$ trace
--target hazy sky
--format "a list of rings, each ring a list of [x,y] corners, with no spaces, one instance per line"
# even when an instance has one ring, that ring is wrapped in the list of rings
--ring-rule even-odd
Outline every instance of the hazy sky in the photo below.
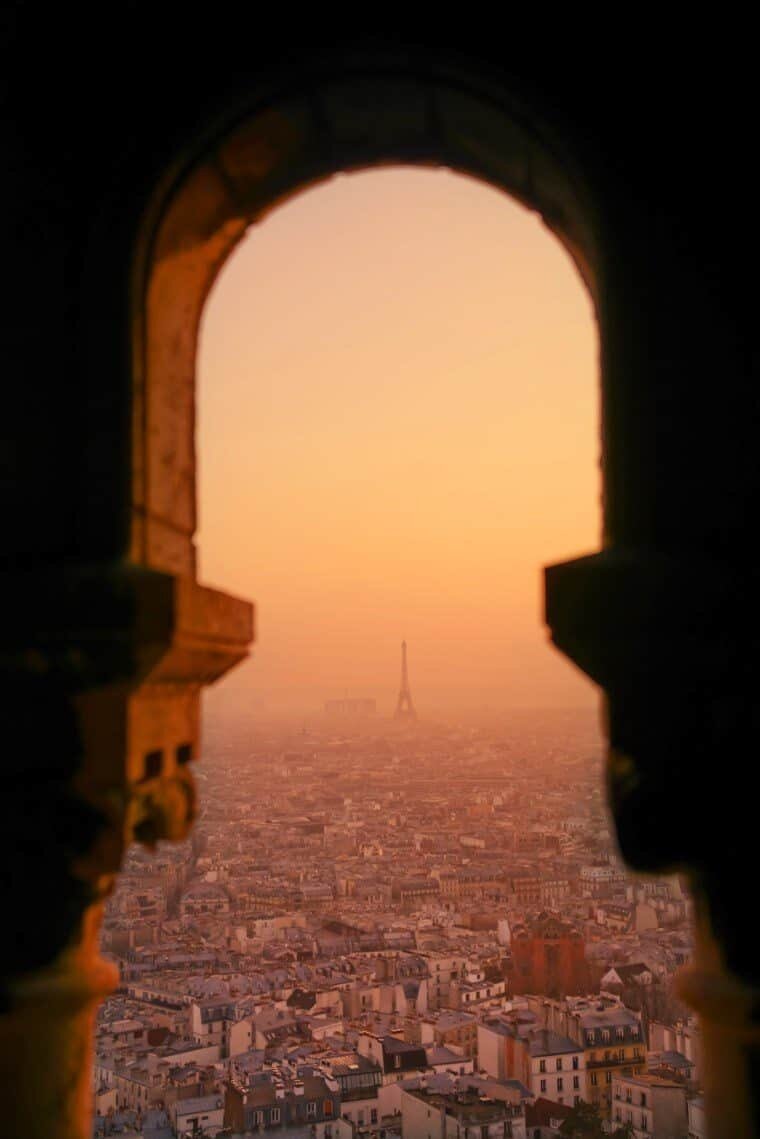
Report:
[[[252,229],[221,272],[204,312],[199,355],[199,542],[201,580],[256,601],[258,636],[252,659],[227,678],[214,700],[275,710],[287,703],[305,711],[341,694],[376,697],[381,711],[391,711],[398,691],[401,639],[408,641],[411,688],[420,712],[482,706],[576,706],[596,699],[591,685],[549,645],[541,617],[541,566],[598,548],[600,534],[597,335],[590,300],[567,254],[538,218],[496,190],[449,172],[393,168],[338,177],[293,199]]]

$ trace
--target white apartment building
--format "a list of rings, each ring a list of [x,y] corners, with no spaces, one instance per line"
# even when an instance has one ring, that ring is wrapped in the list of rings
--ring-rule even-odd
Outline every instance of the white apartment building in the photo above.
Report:
[[[634,1139],[683,1139],[688,1125],[688,1115],[685,1085],[648,1074],[626,1076],[621,1074],[613,1077],[611,1117],[613,1123],[632,1125]]]

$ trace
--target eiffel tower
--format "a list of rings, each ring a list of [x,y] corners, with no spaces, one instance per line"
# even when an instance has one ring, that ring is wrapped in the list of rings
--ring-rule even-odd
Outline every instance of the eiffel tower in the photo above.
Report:
[[[416,714],[413,704],[409,685],[407,667],[407,648],[405,640],[402,644],[402,661],[401,684],[395,714],[395,719],[416,719]]]

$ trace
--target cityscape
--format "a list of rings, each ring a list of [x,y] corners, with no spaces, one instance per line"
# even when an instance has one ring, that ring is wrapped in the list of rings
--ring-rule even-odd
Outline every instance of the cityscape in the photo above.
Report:
[[[3,506],[4,936],[0,996],[2,1139],[760,1139],[760,963],[747,891],[757,857],[756,804],[748,774],[757,746],[755,565],[746,548],[760,497],[752,178],[732,176],[755,126],[754,53],[734,19],[633,21],[633,43],[599,52],[584,28],[505,35],[476,13],[420,21],[240,6],[210,14],[131,0],[114,12],[85,6],[4,5],[3,140],[8,208],[4,354],[8,379],[0,454]]]
[[[322,711],[289,720],[207,718],[202,759],[195,767],[200,815],[187,842],[129,849],[117,890],[107,902],[101,949],[120,969],[120,990],[104,1002],[97,1020],[94,1086],[96,1136],[140,1135],[147,1139],[275,1134],[333,1139],[414,1139],[617,1135],[648,1139],[703,1139],[701,1029],[674,989],[673,976],[694,952],[690,900],[680,878],[640,878],[627,871],[617,854],[604,794],[603,749],[597,715],[584,709],[513,711],[484,724],[425,720],[414,703],[404,647],[398,702],[382,714],[368,698],[325,701]]]

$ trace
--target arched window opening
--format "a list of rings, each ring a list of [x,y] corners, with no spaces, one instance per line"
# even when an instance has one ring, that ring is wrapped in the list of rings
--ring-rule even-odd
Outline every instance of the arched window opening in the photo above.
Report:
[[[367,697],[391,714],[399,690],[400,640],[410,642],[417,704],[430,714],[596,704],[593,687],[548,644],[542,630],[541,566],[593,549],[600,542],[597,332],[590,300],[567,254],[535,216],[494,188],[453,172],[393,168],[339,176],[292,199],[250,230],[226,264],[204,309],[198,356],[199,576],[257,600],[259,626],[255,656],[207,694],[244,713],[321,710],[325,701]]]
[[[540,638],[539,565],[596,545],[598,498],[595,329],[589,300],[564,252],[521,207],[460,174],[394,168],[337,178],[294,198],[236,244],[199,323],[201,560],[172,527],[146,513],[145,548],[151,557],[188,558],[201,577],[258,598],[261,650],[217,695],[203,776],[208,800],[171,913],[183,934],[218,941],[218,930],[238,923],[222,950],[240,964],[240,981],[225,966],[191,992],[197,1041],[231,1062],[224,1117],[263,1126],[262,1113],[246,1116],[247,1075],[232,1037],[242,1008],[266,1055],[268,1036],[247,973],[302,972],[321,994],[319,971],[353,967],[374,951],[383,961],[416,960],[420,973],[412,1005],[345,997],[327,1011],[352,1038],[357,1058],[373,1055],[377,1038],[401,1039],[401,1017],[431,1043],[475,1060],[478,1028],[492,1017],[519,1040],[526,1021],[550,1004],[555,1028],[605,1017],[633,1038],[647,1007],[631,1010],[602,967],[617,935],[641,934],[646,904],[614,855],[600,794],[600,754],[590,688]],[[399,624],[416,647],[416,704],[430,719],[389,721]],[[614,1066],[644,1067],[623,1047],[607,1057],[603,1082],[576,1084],[580,1097],[608,1116]],[[459,197],[490,238],[480,247],[445,216]],[[394,238],[403,247],[415,243],[426,282],[389,254]],[[273,1023],[292,1047],[301,1028],[280,1008]],[[367,335],[367,314],[386,304],[385,337]],[[351,700],[368,702],[387,673],[379,720]],[[556,801],[581,789],[589,796],[575,815]],[[563,278],[575,301],[553,296],[544,281]],[[509,256],[522,263],[511,280],[493,275]],[[520,783],[532,765],[545,782],[546,806],[535,782]],[[360,297],[362,262],[378,292]],[[317,221],[328,241],[311,246],[307,232]],[[439,216],[439,231],[422,236],[428,213]],[[390,1044],[392,1069],[406,1070],[406,1059]],[[531,279],[528,264],[539,248],[546,259]],[[685,927],[685,906],[672,924]]]
[[[670,814],[693,754],[705,759],[735,723],[736,644],[723,636],[739,609],[722,543],[751,494],[724,494],[731,481],[701,460],[714,402],[696,399],[692,376],[721,371],[726,330],[737,378],[740,348],[727,306],[713,309],[718,243],[704,243],[707,270],[696,271],[696,208],[682,227],[676,209],[680,180],[663,211],[638,164],[643,134],[629,122],[609,170],[599,127],[589,155],[583,115],[566,135],[562,116],[488,67],[407,49],[310,60],[280,73],[236,71],[213,104],[199,86],[191,103],[172,102],[142,152],[119,136],[92,201],[75,146],[46,184],[50,193],[76,185],[77,208],[62,195],[36,249],[61,267],[58,295],[69,382],[50,406],[63,409],[78,442],[48,546],[34,539],[29,548],[52,566],[21,577],[10,607],[10,695],[36,764],[8,788],[10,849],[26,849],[35,898],[47,890],[48,918],[9,938],[3,1058],[16,1131],[33,1117],[38,1134],[90,1134],[88,1072],[96,1006],[117,984],[118,971],[96,951],[105,901],[123,863],[141,921],[173,907],[170,949],[124,927],[104,948],[124,961],[122,998],[161,1007],[163,1032],[232,1060],[241,1043],[268,1046],[301,1021],[322,1030],[339,1009],[315,992],[359,992],[359,1067],[380,1075],[420,1064],[423,1039],[408,1039],[408,1015],[429,1014],[433,1046],[474,1056],[480,1028],[462,1015],[441,1026],[441,1001],[502,1000],[498,979],[436,940],[436,924],[423,924],[412,948],[404,943],[403,922],[392,929],[392,945],[367,949],[367,928],[343,915],[322,920],[338,895],[318,875],[284,872],[267,893],[258,877],[245,895],[228,878],[206,829],[224,778],[223,765],[197,766],[201,690],[245,658],[252,631],[252,607],[197,581],[195,402],[199,332],[206,301],[219,273],[252,225],[295,196],[339,176],[383,168],[442,167],[506,193],[540,216],[576,265],[600,322],[603,550],[551,567],[546,574],[546,617],[554,643],[608,693],[608,779],[621,848],[632,865],[661,873],[687,867],[701,897],[699,966],[687,973],[682,989],[705,1016],[707,1104],[727,1134],[749,1133],[750,1090],[742,1078],[755,1045],[756,963],[740,922],[734,885],[742,844],[713,856],[709,791],[684,792],[695,825],[673,828]],[[371,807],[389,818],[388,833],[360,834],[343,816],[332,826],[305,809],[291,837],[291,852],[313,854],[319,842],[345,863],[340,889],[374,917],[390,902],[382,875],[369,883],[349,872],[352,857],[371,867],[392,846],[416,871],[390,885],[390,900],[402,913],[432,914],[431,879],[414,860],[441,861],[434,890],[447,930],[461,917],[462,899],[480,890],[484,906],[502,902],[500,881],[472,874],[487,863],[493,818],[506,805],[448,778],[457,806],[409,840],[403,793]],[[536,908],[562,909],[563,879],[513,874],[511,896],[526,913],[497,925],[496,939],[526,983],[543,966],[552,992],[584,967],[580,933]],[[405,717],[374,757],[374,768],[414,777],[412,713],[433,707],[435,660],[418,628],[403,653],[398,707]],[[577,1072],[607,1111],[617,1087],[616,1060],[645,1065],[653,1021],[642,1016],[614,1026],[612,1053],[580,1018]],[[172,1127],[169,1106],[209,1090],[179,1073],[167,1099],[155,1098],[155,1078],[176,1048],[152,1063],[161,1042],[152,1033],[143,1077],[98,1065],[103,1110],[144,1114],[146,1100],[167,1112],[150,1125]],[[656,881],[623,905],[613,867],[594,857],[583,880],[588,904],[604,912],[605,936],[627,937],[626,913],[653,945],[663,911]],[[200,986],[189,1002],[144,984],[145,964],[186,965],[185,931],[223,920],[224,938],[206,938],[194,958]],[[264,1025],[238,1013],[261,996],[256,969],[224,969],[236,992],[216,984],[220,956],[250,948],[258,941],[276,944],[266,964],[280,986]],[[311,988],[282,986],[322,945],[352,961],[338,986],[326,986],[323,966]],[[537,825],[512,845],[524,861],[548,861],[541,808],[534,795],[523,803]],[[606,991],[653,984],[652,960],[619,962],[602,980]],[[293,912],[321,913],[320,938],[275,931],[283,897]],[[247,1127],[244,1071],[228,1103],[215,1101],[213,1126]],[[450,877],[439,846],[455,815],[471,808],[457,850],[463,873]],[[395,995],[376,1009],[365,988],[365,951]],[[144,1031],[126,1016],[110,1026],[114,1054],[133,1046]],[[278,759],[278,770],[308,774],[304,732]],[[310,1111],[343,1118],[333,1071]],[[321,785],[326,810],[346,739],[340,731]],[[150,857],[128,846],[133,839],[158,848],[165,883],[153,894]],[[303,1050],[293,1052],[295,1117],[305,1117]],[[583,826],[569,816],[555,842],[566,852],[584,845]],[[661,1060],[688,1054],[688,1035],[661,1033]],[[41,1103],[27,1060],[33,1035],[46,1076]],[[197,799],[193,780],[210,788],[203,827],[191,834]],[[704,328],[715,316],[706,354],[690,338],[695,315]],[[459,533],[466,519],[459,483],[447,489]],[[52,483],[50,464],[34,483],[32,502]],[[455,614],[484,600],[475,590],[464,602],[452,591]],[[356,793],[339,801],[364,802],[371,781],[356,779]],[[250,837],[250,819],[236,819],[235,846]],[[281,818],[280,788],[265,800],[273,819]],[[26,884],[12,877],[13,898],[24,911]],[[717,420],[738,427],[743,400]],[[466,746],[482,762],[483,738],[473,734]],[[673,939],[672,956],[688,959],[690,947]],[[485,933],[470,913],[470,945]],[[40,174],[57,165],[38,149]],[[150,93],[134,121],[145,129]],[[182,865],[189,851],[194,880],[185,882]],[[722,811],[730,793],[716,786]]]

